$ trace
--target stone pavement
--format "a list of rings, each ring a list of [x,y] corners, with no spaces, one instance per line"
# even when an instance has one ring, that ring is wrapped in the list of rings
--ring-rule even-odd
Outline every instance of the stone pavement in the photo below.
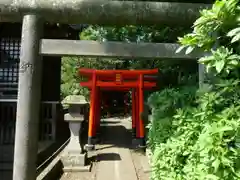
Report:
[[[145,176],[141,167],[141,163],[140,162],[141,156],[135,153],[133,157],[133,151],[130,150],[131,144],[131,122],[129,119],[117,118],[109,118],[104,120],[103,121],[101,127],[103,133],[102,142],[96,146],[96,161],[93,165],[93,168],[91,172],[67,173],[63,174],[61,180],[122,180],[149,180],[148,176]],[[140,174],[141,178],[137,176]],[[137,165],[134,163],[138,163]]]
[[[104,132],[104,135],[102,143],[99,147],[97,160],[99,161],[96,176],[96,180],[138,180],[136,173],[131,154],[129,148],[131,145],[131,135],[130,131],[131,125],[126,119],[111,118],[104,121],[102,128]],[[105,122],[107,124],[104,126]]]

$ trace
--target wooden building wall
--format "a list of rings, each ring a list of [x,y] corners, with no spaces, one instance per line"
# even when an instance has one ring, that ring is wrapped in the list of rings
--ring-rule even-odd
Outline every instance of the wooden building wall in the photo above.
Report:
[[[0,23],[0,99],[10,99],[8,98],[17,99],[17,92],[18,72],[18,68],[19,58],[19,54],[21,35],[21,23]],[[61,57],[43,57],[42,89],[42,101],[60,101],[61,66]],[[43,38],[50,39],[71,39],[75,40],[79,38],[79,32],[75,30],[68,25],[64,25],[58,26],[55,24],[51,25],[47,24],[44,27]],[[63,110],[61,104],[57,104],[55,124],[56,135],[57,141],[66,139],[69,134],[68,124],[63,120]],[[2,116],[0,116],[0,123],[3,129],[8,126],[9,123],[12,123],[13,130],[15,127],[15,119],[16,121],[15,112],[11,112],[7,114],[6,118],[2,118]],[[7,104],[2,101],[0,104],[0,114],[1,114],[2,105]],[[12,109],[16,110],[16,104],[12,103],[14,104]],[[13,52],[15,53],[9,51],[12,49],[17,50]],[[42,114],[46,113],[42,109]],[[42,116],[40,121],[43,122]],[[14,75],[14,79],[10,78]],[[10,40],[13,40],[10,44]],[[10,116],[13,119],[9,119]]]
[[[60,75],[61,69],[61,57],[43,57],[43,71],[42,76],[43,74],[42,81],[42,100],[45,101],[59,101],[60,99],[60,93],[61,73]],[[58,26],[54,24],[55,25],[45,25],[44,29],[43,38],[50,39],[78,39],[79,35],[78,31],[73,29],[69,26],[68,25],[64,25]],[[0,23],[0,39],[6,38],[15,39],[15,38],[20,40],[21,36],[21,24],[19,23]],[[1,62],[0,64],[0,69],[1,67]]]

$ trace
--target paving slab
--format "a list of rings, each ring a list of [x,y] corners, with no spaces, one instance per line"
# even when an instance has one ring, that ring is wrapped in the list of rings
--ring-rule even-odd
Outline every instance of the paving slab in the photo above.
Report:
[[[128,118],[109,118],[102,120],[104,121],[101,125],[101,140],[100,144],[96,145],[96,151],[90,152],[94,156],[96,156],[95,160],[93,163],[93,167],[90,172],[70,172],[62,174],[61,180],[149,180],[149,173],[144,172],[143,166],[141,162],[144,158],[142,154],[137,153],[131,150],[131,120]]]
[[[137,180],[137,176],[129,149],[115,147],[112,147],[101,150],[99,153],[98,156],[99,163],[98,164],[96,180]]]
[[[128,119],[112,118],[107,119],[102,128],[104,129],[103,140],[101,144],[97,148],[97,160],[98,162],[97,167],[96,180],[138,180],[131,154],[129,147],[131,147],[131,135],[130,130],[129,123]]]

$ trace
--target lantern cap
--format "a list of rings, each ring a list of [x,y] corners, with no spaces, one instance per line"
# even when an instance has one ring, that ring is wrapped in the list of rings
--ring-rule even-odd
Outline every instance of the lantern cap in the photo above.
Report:
[[[82,95],[70,95],[66,97],[65,98],[62,102],[64,104],[72,104],[81,105],[88,104],[88,102],[87,102],[85,97]]]

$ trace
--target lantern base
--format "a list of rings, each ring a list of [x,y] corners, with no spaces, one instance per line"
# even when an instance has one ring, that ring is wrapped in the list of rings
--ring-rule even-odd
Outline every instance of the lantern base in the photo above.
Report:
[[[88,137],[88,142],[85,146],[84,149],[87,151],[91,151],[95,150],[95,146],[94,139],[96,137]]]

